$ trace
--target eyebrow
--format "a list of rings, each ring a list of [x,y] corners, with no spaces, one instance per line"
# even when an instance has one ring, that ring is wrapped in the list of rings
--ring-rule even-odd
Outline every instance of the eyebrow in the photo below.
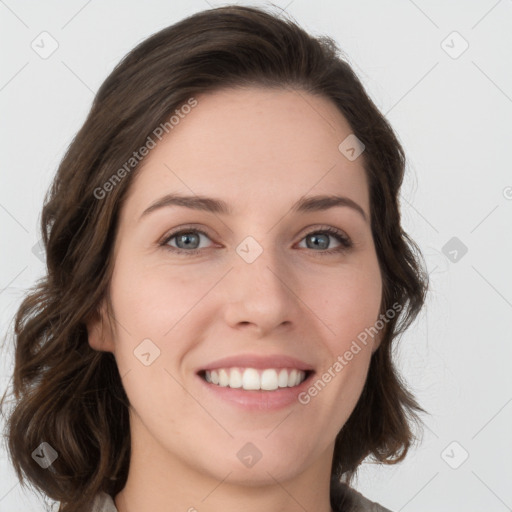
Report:
[[[161,208],[173,206],[178,206],[196,210],[200,210],[216,214],[231,215],[232,210],[229,204],[222,200],[198,195],[190,196],[173,193],[163,196],[150,205],[141,215],[139,220],[151,213]],[[301,213],[321,211],[336,207],[348,207],[358,212],[367,223],[368,221],[367,215],[361,206],[351,199],[347,197],[335,195],[318,195],[316,196],[302,197],[292,206],[291,211],[295,213]]]

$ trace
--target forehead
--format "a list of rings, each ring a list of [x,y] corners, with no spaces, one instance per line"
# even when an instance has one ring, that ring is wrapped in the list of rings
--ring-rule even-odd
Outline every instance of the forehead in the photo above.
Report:
[[[293,204],[300,196],[337,193],[351,198],[369,212],[367,183],[362,156],[353,161],[349,160],[337,149],[341,142],[352,133],[350,126],[336,106],[328,99],[299,90],[253,87],[237,89],[230,89],[194,96],[198,104],[186,114],[181,115],[179,121],[156,145],[143,160],[131,185],[126,207],[135,216],[157,197],[170,192],[220,197],[232,205],[235,212],[254,211]]]

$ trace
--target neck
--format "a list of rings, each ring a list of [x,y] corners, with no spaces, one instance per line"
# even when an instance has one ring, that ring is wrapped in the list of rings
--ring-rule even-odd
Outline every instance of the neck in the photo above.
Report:
[[[265,464],[263,458],[249,470],[242,474],[238,468],[227,467],[221,474],[212,474],[175,456],[155,441],[140,422],[134,421],[131,426],[132,441],[130,466],[126,485],[115,497],[115,504],[118,512],[194,512],[205,510],[212,512],[262,512],[303,512],[308,509],[317,512],[332,512],[330,501],[330,474],[333,446],[307,468],[297,473],[287,470],[285,475]]]

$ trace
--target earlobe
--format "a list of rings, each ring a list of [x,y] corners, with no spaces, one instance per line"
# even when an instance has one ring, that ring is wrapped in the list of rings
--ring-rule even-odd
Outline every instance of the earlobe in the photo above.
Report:
[[[101,351],[106,351],[114,353],[114,348],[113,339],[110,327],[110,322],[108,322],[107,313],[104,302],[102,302],[101,306],[88,316],[85,321],[88,335],[88,343],[94,350]]]

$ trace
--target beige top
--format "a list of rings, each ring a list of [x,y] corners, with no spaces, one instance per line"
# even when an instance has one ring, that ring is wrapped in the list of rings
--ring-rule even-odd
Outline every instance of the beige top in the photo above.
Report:
[[[344,484],[340,484],[342,491],[353,501],[353,505],[350,510],[346,510],[346,508],[334,508],[335,512],[391,512],[390,510],[375,502],[369,500],[356,490],[349,487]],[[104,492],[97,495],[90,512],[118,512],[118,511],[111,496]]]

